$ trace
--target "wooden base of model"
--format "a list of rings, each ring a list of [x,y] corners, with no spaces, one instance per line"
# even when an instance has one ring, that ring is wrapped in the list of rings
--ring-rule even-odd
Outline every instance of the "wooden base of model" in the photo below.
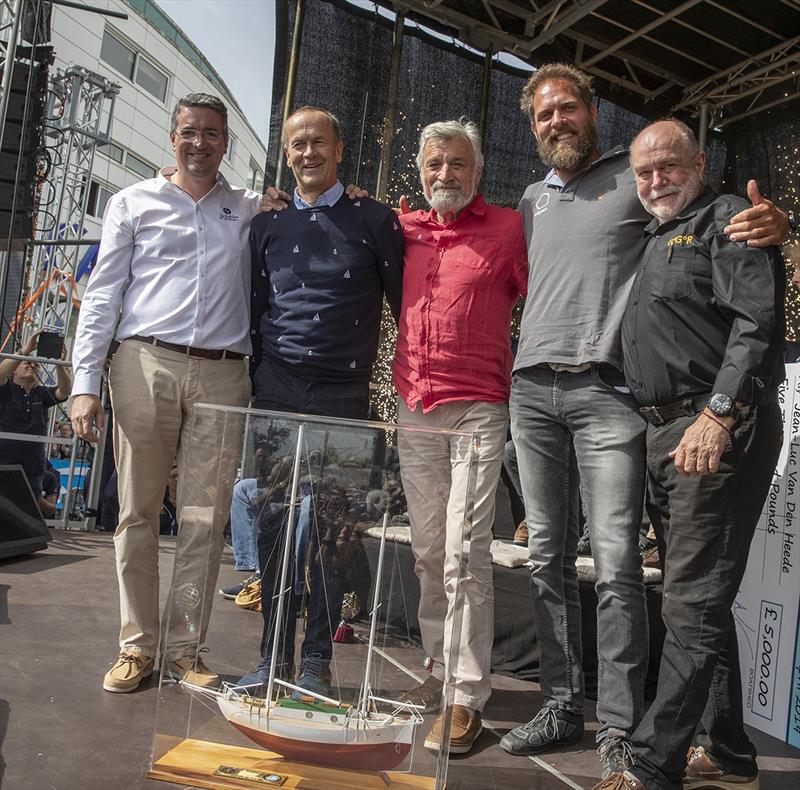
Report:
[[[172,748],[156,761],[147,776],[152,779],[217,790],[253,789],[264,790],[271,787],[279,787],[285,790],[383,790],[389,788],[400,790],[434,790],[435,779],[396,772],[372,773],[309,765],[288,760],[277,754],[261,750],[227,745],[193,739],[185,739]]]

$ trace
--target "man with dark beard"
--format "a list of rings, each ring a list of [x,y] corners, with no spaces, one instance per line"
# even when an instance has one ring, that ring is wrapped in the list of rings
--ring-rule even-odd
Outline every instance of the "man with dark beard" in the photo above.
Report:
[[[579,491],[589,527],[596,574],[598,651],[597,745],[604,777],[630,767],[630,738],[643,714],[643,690],[648,660],[647,620],[638,534],[642,523],[645,460],[644,423],[622,373],[620,326],[645,243],[644,228],[650,218],[639,202],[626,150],[621,146],[601,155],[597,149],[596,116],[590,78],[570,64],[548,64],[533,74],[523,89],[521,107],[528,112],[541,159],[553,168],[545,179],[527,188],[520,205],[527,239],[530,274],[511,391],[510,414],[526,511],[532,569],[531,589],[541,656],[542,708],[530,722],[505,734],[500,745],[512,754],[531,755],[583,739],[584,680],[582,668],[581,615],[575,562],[578,537]],[[767,200],[735,217],[725,231],[760,247],[783,240],[787,230],[786,217]]]

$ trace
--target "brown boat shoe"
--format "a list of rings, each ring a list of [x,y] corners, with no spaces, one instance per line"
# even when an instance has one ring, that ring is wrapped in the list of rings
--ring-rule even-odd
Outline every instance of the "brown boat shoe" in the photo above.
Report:
[[[646,790],[645,785],[636,778],[631,772],[626,770],[621,772],[614,772],[606,778],[595,784],[592,790]]]
[[[450,754],[463,754],[470,751],[475,741],[482,731],[482,722],[481,713],[459,704],[453,704],[449,748]],[[425,748],[435,751],[439,751],[441,740],[441,733],[444,714],[441,714],[436,720],[432,728],[425,738],[424,744]]]
[[[235,597],[235,604],[241,608],[252,610],[258,612],[262,612],[261,589],[261,578],[257,577],[255,580],[247,584]]]
[[[133,691],[140,685],[141,681],[152,674],[154,665],[154,659],[136,652],[123,652],[119,654],[117,661],[105,675],[103,682],[103,689],[110,692],[123,693]]]
[[[185,656],[179,659],[168,661],[163,678],[176,682],[184,682],[195,685],[207,687],[216,687],[219,683],[219,675],[210,670],[203,662],[202,657],[198,654],[196,658],[192,656]],[[206,652],[209,648],[201,648],[199,653]]]
[[[690,748],[687,757],[687,762],[683,780],[683,788],[711,788],[717,790],[759,790],[760,784],[759,775],[745,776],[727,773],[716,763],[703,747],[698,746]]]

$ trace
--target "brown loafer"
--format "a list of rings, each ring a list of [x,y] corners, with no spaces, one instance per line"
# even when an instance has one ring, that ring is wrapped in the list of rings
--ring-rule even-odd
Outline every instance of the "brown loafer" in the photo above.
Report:
[[[687,758],[687,763],[683,779],[683,788],[709,788],[721,790],[759,790],[760,782],[758,774],[751,776],[744,776],[724,772],[715,762],[702,746],[690,748]]]
[[[470,751],[475,741],[482,731],[482,722],[481,713],[459,704],[453,704],[449,744],[449,753],[454,754],[462,754]],[[425,748],[435,751],[439,751],[441,740],[441,732],[444,713],[436,719],[433,727],[425,738],[424,744]]]

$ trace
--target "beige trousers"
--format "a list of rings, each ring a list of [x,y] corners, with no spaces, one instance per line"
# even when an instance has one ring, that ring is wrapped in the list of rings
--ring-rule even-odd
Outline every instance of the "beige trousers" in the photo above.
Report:
[[[177,456],[178,469],[178,538],[172,582],[163,620],[161,652],[169,661],[193,654],[205,638],[223,545],[223,531],[229,511],[234,478],[241,450],[243,420],[222,410],[194,409],[196,403],[246,407],[250,394],[250,381],[244,360],[207,360],[156,347],[134,340],[124,340],[113,358],[109,378],[114,420],[114,452],[118,475],[119,524],[114,537],[121,612],[120,650],[156,657],[159,643],[159,575],[158,570],[159,514],[170,470]]]
[[[400,398],[398,405],[398,423],[402,425],[475,432],[479,437],[478,460],[470,481],[470,441],[462,437],[424,432],[398,431],[398,442],[401,476],[405,491],[411,524],[411,542],[420,589],[419,620],[424,650],[434,660],[433,673],[442,680],[446,674],[454,679],[455,703],[482,711],[491,693],[490,669],[493,638],[493,581],[490,548],[495,507],[495,493],[500,473],[508,426],[508,404],[471,401],[443,404],[424,415],[420,404],[412,413]],[[459,635],[456,589],[462,552],[466,555],[462,592],[463,605]],[[474,493],[471,527],[469,531],[468,491],[473,487]],[[456,656],[451,649],[451,642],[457,646]]]

